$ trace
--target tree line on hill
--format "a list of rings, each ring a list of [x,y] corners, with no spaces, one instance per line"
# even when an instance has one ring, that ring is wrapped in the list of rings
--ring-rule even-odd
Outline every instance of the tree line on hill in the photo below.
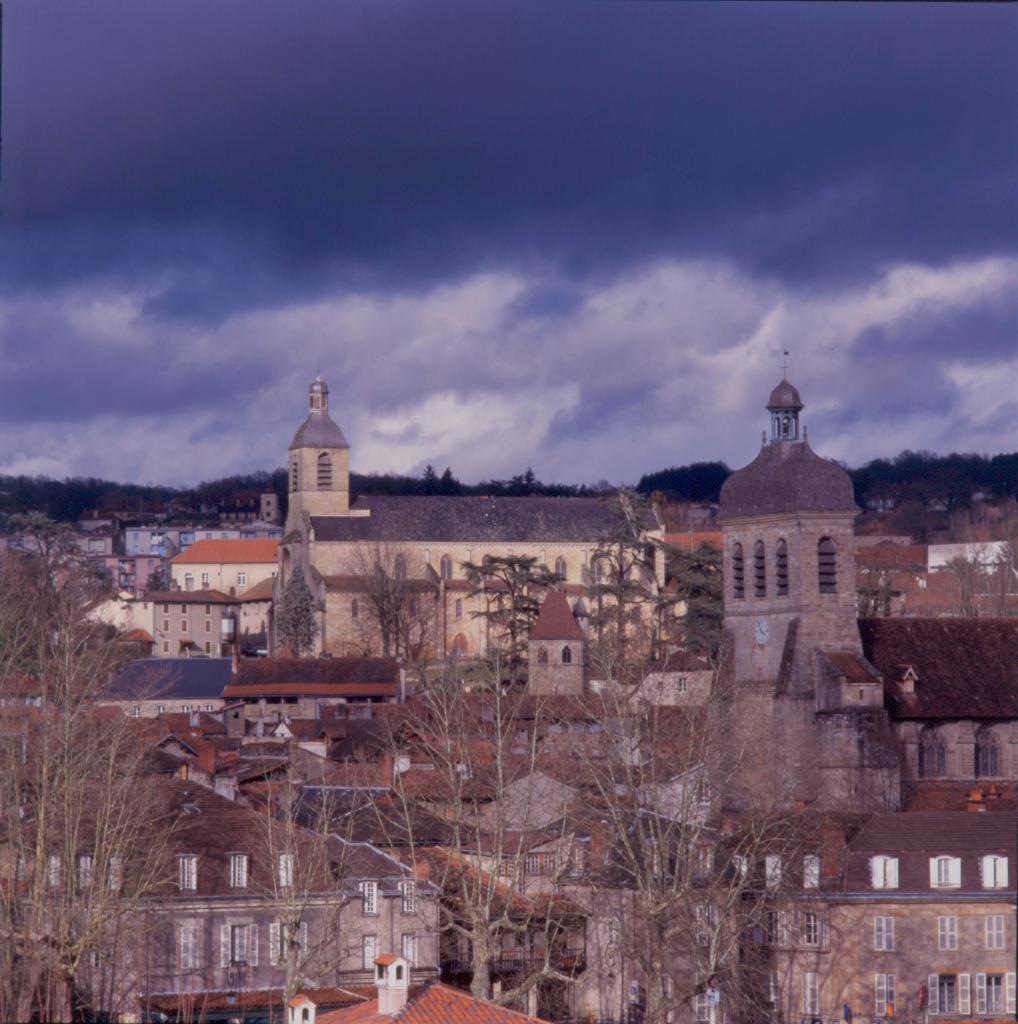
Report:
[[[94,478],[76,477],[57,480],[41,476],[0,476],[0,514],[39,511],[58,521],[73,521],[92,511],[150,512],[216,510],[237,507],[245,501],[256,502],[259,492],[274,490],[285,514],[287,499],[287,473],[283,468],[205,481],[191,488],[121,483]],[[1018,453],[993,455],[953,454],[942,456],[929,451],[905,451],[890,459],[875,459],[855,469],[846,467],[854,483],[857,502],[864,508],[872,501],[943,501],[949,510],[967,505],[973,494],[981,492],[994,499],[1018,498]],[[421,475],[351,473],[351,495],[446,495],[603,497],[614,489],[606,480],[591,484],[544,483],[537,478],[532,468],[506,479],[493,478],[474,484],[463,484],[448,466],[440,473],[429,464]],[[714,461],[669,468],[642,475],[635,489],[645,495],[657,494],[672,501],[717,502],[722,484],[732,471],[725,463]]]

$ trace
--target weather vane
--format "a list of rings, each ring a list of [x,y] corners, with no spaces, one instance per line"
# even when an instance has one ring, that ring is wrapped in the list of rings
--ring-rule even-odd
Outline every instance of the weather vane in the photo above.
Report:
[[[789,350],[783,350],[782,357],[782,362],[783,378],[787,378],[788,360],[789,354]]]

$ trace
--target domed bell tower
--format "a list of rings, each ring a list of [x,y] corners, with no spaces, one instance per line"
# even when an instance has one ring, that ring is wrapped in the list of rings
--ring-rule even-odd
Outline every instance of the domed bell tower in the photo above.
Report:
[[[349,509],[349,446],[342,432],[329,415],[329,388],[319,375],[309,387],[309,409],[307,417],[295,434],[288,452],[289,492],[289,506],[285,531],[299,529],[305,512],[312,516],[345,515]]]

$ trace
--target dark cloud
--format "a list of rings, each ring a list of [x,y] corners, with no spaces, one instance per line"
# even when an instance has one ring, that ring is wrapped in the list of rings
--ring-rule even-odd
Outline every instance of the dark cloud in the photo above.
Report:
[[[10,226],[40,229],[54,246],[72,232],[77,254],[32,264],[38,276],[139,271],[200,257],[167,243],[138,250],[123,231],[215,228],[261,256],[290,285],[324,267],[351,286],[403,287],[486,266],[545,260],[572,274],[619,268],[652,256],[711,252],[781,278],[843,278],[895,259],[941,260],[1008,247],[1016,240],[1012,175],[1016,155],[1015,7],[953,5],[523,4],[296,2],[275,5],[189,0],[176,4],[14,0],[6,18],[4,209]],[[161,312],[188,314],[265,294],[258,273],[239,281],[218,266],[216,234],[204,237],[202,272],[171,288]]]

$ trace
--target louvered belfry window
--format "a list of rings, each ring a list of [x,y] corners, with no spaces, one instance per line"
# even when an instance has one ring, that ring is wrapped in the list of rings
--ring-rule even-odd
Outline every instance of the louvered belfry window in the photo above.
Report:
[[[818,544],[818,584],[820,593],[837,593],[837,573],[836,550],[833,540],[829,537],[823,537]]]
[[[758,539],[754,546],[754,593],[755,597],[760,598],[766,597],[766,557],[764,543]]]
[[[327,453],[323,453],[318,456],[317,463],[317,483],[318,489],[329,489],[332,485],[332,462],[330,457]]]
[[[732,573],[733,593],[734,597],[740,599],[745,597],[744,560],[742,544],[736,543],[734,546],[732,556]]]
[[[789,592],[788,561],[788,553],[786,540],[780,539],[777,544],[775,556],[775,572],[776,594],[780,597],[787,596]]]

